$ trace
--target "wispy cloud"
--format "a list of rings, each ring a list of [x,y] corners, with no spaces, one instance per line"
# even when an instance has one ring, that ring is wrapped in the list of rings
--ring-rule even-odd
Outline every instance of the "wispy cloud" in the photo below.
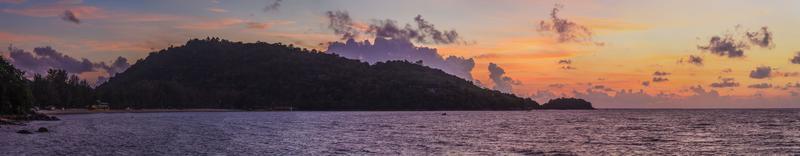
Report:
[[[207,8],[206,10],[213,13],[226,13],[229,11],[221,8]]]

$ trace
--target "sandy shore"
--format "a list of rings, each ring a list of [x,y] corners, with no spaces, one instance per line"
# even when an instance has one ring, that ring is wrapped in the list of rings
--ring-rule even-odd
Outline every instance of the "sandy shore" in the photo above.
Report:
[[[36,112],[48,115],[57,115],[76,114],[80,114],[103,113],[143,113],[164,112],[236,112],[244,110],[230,109],[148,109],[126,110],[99,110],[77,109],[67,109],[63,110],[41,110]]]

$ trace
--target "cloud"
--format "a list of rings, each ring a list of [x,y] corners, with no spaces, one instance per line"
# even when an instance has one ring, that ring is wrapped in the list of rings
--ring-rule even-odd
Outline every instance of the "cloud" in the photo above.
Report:
[[[44,74],[49,69],[63,69],[70,73],[80,73],[94,71],[94,63],[85,58],[81,59],[76,59],[56,51],[50,47],[44,47],[34,48],[33,52],[27,52],[21,49],[17,49],[9,46],[10,57],[13,61],[12,62],[16,67],[32,74]]]
[[[209,8],[207,9],[206,10],[213,13],[225,13],[229,11],[221,8]]]
[[[727,69],[723,69],[722,72],[723,73],[731,73],[734,71],[730,68],[725,68]]]
[[[258,22],[235,18],[225,18],[216,20],[208,21],[193,23],[186,24],[177,26],[177,28],[183,29],[194,30],[212,30],[228,28],[234,26],[241,26],[245,28],[252,29],[267,29],[271,28],[274,24],[288,24],[293,22],[287,21],[278,21]]]
[[[272,25],[268,23],[252,22],[247,22],[246,24],[247,26],[245,27],[252,29],[267,29],[271,27]]]
[[[578,69],[572,66],[568,65],[566,66],[562,66],[561,69],[566,70],[576,70]]]
[[[454,30],[437,30],[434,25],[423,19],[421,15],[417,15],[414,19],[417,27],[413,27],[410,23],[404,26],[400,26],[396,21],[387,19],[388,20],[379,20],[369,26],[368,33],[380,38],[385,38],[400,39],[411,40],[420,43],[449,44],[458,43],[460,39],[459,34]]]
[[[106,65],[106,63],[105,62],[101,62],[95,65],[95,66],[106,70],[107,73],[112,76],[117,73],[120,73],[124,71],[131,66],[130,65],[130,64],[126,58],[122,57],[118,57],[111,65]]]
[[[0,3],[4,3],[19,4],[24,2],[27,0],[0,0]]]
[[[768,27],[764,26],[765,27],[761,27],[760,31],[751,32],[747,32],[745,33],[746,37],[750,40],[752,44],[756,45],[763,48],[769,48],[774,47],[774,43],[772,41],[772,32],[768,31]]]
[[[699,66],[702,66],[704,61],[704,59],[702,57],[694,55],[689,55],[686,59],[682,58],[677,62],[681,63],[685,63],[692,64]]]
[[[706,46],[698,46],[697,49],[708,51],[714,54],[721,56],[727,56],[731,58],[742,57],[744,56],[744,50],[742,49],[746,49],[750,46],[748,46],[742,42],[738,41],[733,38],[729,36],[719,37],[721,36],[714,36],[709,40],[709,44]]]
[[[558,64],[562,65],[561,68],[561,69],[566,70],[576,70],[576,68],[570,65],[574,62],[572,60],[568,59],[563,59],[558,61]]]
[[[737,87],[740,85],[737,81],[736,83],[734,78],[720,78],[721,82],[715,82],[709,85],[714,88],[722,88]]]
[[[560,4],[556,4],[554,8],[551,10],[550,17],[550,21],[543,20],[539,22],[539,27],[538,31],[543,32],[547,32],[554,33],[558,35],[558,41],[562,43],[569,42],[591,42],[593,34],[591,30],[588,28],[558,16],[558,13],[564,6]]]
[[[748,88],[761,89],[765,89],[772,88],[773,86],[772,84],[766,83],[760,83],[756,84],[753,84],[748,86]]]
[[[559,59],[558,64],[568,64],[566,65],[571,64],[572,64],[572,60],[566,59],[562,59],[564,60],[560,60]]]
[[[329,22],[328,28],[334,31],[335,35],[342,35],[341,40],[351,39],[357,37],[360,33],[354,26],[354,22],[347,11],[326,11],[326,17],[328,18]]]
[[[643,81],[641,84],[643,85],[641,86],[648,87],[650,86],[650,82],[648,81]]]
[[[444,30],[444,31],[436,29],[434,25],[424,20],[421,15],[417,15],[414,19],[414,20],[417,24],[418,28],[421,33],[423,37],[428,36],[430,37],[433,43],[438,44],[450,44],[458,42],[459,38],[459,34],[454,30],[448,30],[450,31]],[[426,42],[423,40],[418,39],[418,41],[422,42]]]
[[[367,26],[365,30],[354,21],[352,19],[346,11],[327,11],[326,16],[329,21],[328,27],[337,35],[342,35],[341,39],[344,40],[357,37],[363,32],[377,38],[392,39],[398,39],[407,40],[419,43],[430,44],[446,44],[467,43],[465,42],[461,42],[461,38],[456,30],[440,30],[435,27],[435,25],[423,19],[421,15],[417,15],[414,19],[415,24],[406,24],[402,26],[395,21],[390,19],[380,20],[375,20]]]
[[[66,10],[63,14],[61,18],[62,20],[70,22],[77,24],[80,24],[81,22],[81,20],[77,18],[73,12],[69,10]]]
[[[758,31],[754,32],[746,32],[742,35],[736,31],[730,33],[726,33],[720,36],[712,36],[709,41],[708,45],[699,45],[696,47],[700,50],[707,51],[720,56],[726,56],[730,58],[734,58],[745,57],[744,52],[749,49],[753,45],[763,48],[771,48],[775,46],[772,39],[772,32],[769,32],[767,27],[765,26]],[[739,26],[737,25],[736,29],[738,30]]]
[[[757,67],[755,70],[751,71],[749,77],[751,78],[758,79],[762,79],[771,77],[773,69],[774,68],[772,68],[768,66],[759,66],[761,67]]]
[[[273,2],[268,4],[268,5],[263,8],[263,11],[266,12],[272,11],[274,10],[278,10],[278,9],[281,5],[282,0],[274,0]]]
[[[512,90],[513,85],[517,85],[521,83],[505,75],[506,73],[503,69],[496,64],[492,63],[489,63],[488,69],[490,73],[489,77],[495,85],[492,89],[497,90],[506,93],[513,93],[513,88]]]
[[[329,43],[326,53],[333,53],[347,58],[356,59],[370,63],[381,62],[391,60],[406,60],[411,62],[422,61],[422,64],[430,67],[440,69],[449,74],[454,75],[467,80],[473,80],[471,72],[475,65],[475,61],[471,58],[467,58],[455,56],[451,56],[445,57],[438,53],[437,49],[424,47],[417,47],[407,40],[401,39],[393,39],[375,38],[374,44],[368,41],[358,42],[351,38],[344,42],[335,42]]]
[[[789,61],[793,64],[800,64],[800,52],[798,52],[797,51],[796,56],[795,56]]]
[[[558,83],[556,84],[552,84],[548,85],[548,87],[555,88],[563,88],[567,86],[567,84],[564,84]]]
[[[657,71],[653,73],[653,76],[667,76],[671,74],[671,73],[659,71]]]
[[[108,65],[104,62],[93,62],[85,58],[77,59],[59,52],[50,47],[44,47],[34,48],[33,52],[29,52],[12,47],[8,47],[10,62],[16,67],[26,72],[26,76],[30,77],[35,74],[46,74],[47,70],[52,69],[62,69],[69,73],[76,74],[99,71],[102,71],[111,76],[116,73],[122,72],[130,66],[126,58],[119,57],[110,65]]]
[[[656,83],[669,81],[669,79],[664,77],[653,77],[652,80],[653,83]]]
[[[594,85],[596,86],[592,86],[592,87],[588,89],[592,90],[591,89],[604,91],[607,92],[614,92],[615,90],[611,88],[607,87],[603,85]]]

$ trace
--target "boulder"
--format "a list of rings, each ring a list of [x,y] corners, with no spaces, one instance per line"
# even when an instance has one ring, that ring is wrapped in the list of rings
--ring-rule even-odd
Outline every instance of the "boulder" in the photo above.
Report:
[[[22,134],[31,134],[33,133],[27,130],[20,130],[18,131],[17,132],[17,133]]]
[[[41,133],[44,132],[49,132],[49,130],[48,129],[44,127],[41,127],[36,131]]]

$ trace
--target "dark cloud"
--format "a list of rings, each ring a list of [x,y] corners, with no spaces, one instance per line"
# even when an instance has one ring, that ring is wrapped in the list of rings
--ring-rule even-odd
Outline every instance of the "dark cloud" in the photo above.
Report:
[[[459,33],[454,30],[440,30],[435,27],[435,25],[425,20],[421,15],[417,15],[414,19],[415,24],[406,24],[402,25],[395,21],[390,19],[380,20],[374,20],[367,28],[357,29],[355,23],[346,11],[326,11],[326,16],[329,20],[329,28],[333,30],[336,35],[341,35],[343,40],[357,37],[360,33],[365,33],[377,38],[390,39],[394,40],[399,39],[412,41],[414,42],[428,44],[449,44],[466,43],[461,40]]]
[[[652,80],[653,83],[656,83],[669,81],[669,79],[664,77],[653,77]]]
[[[778,86],[775,87],[782,90],[796,89],[800,89],[800,82],[791,83],[791,82],[786,84],[782,87]]]
[[[459,34],[454,30],[444,31],[436,29],[434,25],[423,19],[421,15],[417,15],[414,19],[414,20],[417,24],[418,28],[422,35],[423,36],[429,36],[433,42],[433,43],[438,44],[449,44],[458,42],[459,38]]]
[[[607,87],[603,85],[597,85],[593,86],[589,89],[599,90],[607,92],[614,92],[615,90],[611,88]]]
[[[539,22],[539,27],[538,31],[543,32],[549,32],[554,33],[558,35],[558,41],[563,43],[566,42],[591,42],[593,34],[591,30],[588,28],[558,16],[558,13],[564,6],[560,4],[556,4],[554,8],[551,10],[550,17],[550,21],[543,20]]]
[[[762,89],[766,89],[774,87],[772,86],[774,85],[767,83],[760,83],[756,84],[753,84],[748,86],[748,88]]]
[[[686,58],[682,58],[677,62],[682,63],[687,63],[696,65],[701,66],[703,65],[704,61],[704,59],[702,57],[694,55],[690,55]]]
[[[282,0],[274,0],[273,2],[268,4],[268,5],[263,8],[263,11],[266,12],[272,11],[274,10],[278,10],[278,9],[281,5]]]
[[[650,86],[650,82],[648,81],[643,81],[642,84],[643,86],[648,87]]]
[[[702,45],[696,46],[700,50],[707,51],[720,56],[726,56],[732,58],[745,57],[744,52],[754,45],[763,48],[771,48],[775,46],[772,39],[772,32],[770,32],[766,26],[760,29],[760,31],[750,32],[744,32],[744,34],[734,32],[732,33],[728,33],[718,36],[712,36],[709,41],[708,45]],[[737,25],[737,30],[739,27]]]
[[[30,77],[34,74],[46,74],[47,70],[52,69],[61,69],[72,74],[79,74],[87,72],[99,71],[103,71],[111,76],[114,74],[124,71],[130,66],[126,58],[119,57],[109,65],[104,62],[93,62],[85,58],[77,59],[59,52],[49,47],[44,47],[34,48],[33,52],[29,52],[12,47],[8,47],[9,55],[11,63],[18,68],[26,72],[26,76]]]
[[[570,65],[574,62],[572,60],[568,59],[562,59],[564,60],[559,60],[557,63],[561,65],[561,69],[566,70],[575,70],[576,68]]]
[[[800,52],[798,52],[797,51],[796,56],[793,57],[790,61],[791,63],[796,64],[800,64]]]
[[[81,21],[72,11],[68,10],[67,10],[62,14],[61,19],[65,21],[70,22],[77,24],[80,24],[81,22]]]
[[[494,88],[496,90],[507,93],[513,93],[512,86],[520,84],[520,82],[512,79],[512,78],[504,75],[506,74],[504,70],[496,64],[492,63],[490,63],[488,67],[489,72],[490,70],[490,74],[489,76],[495,85]]]
[[[731,73],[734,71],[730,68],[725,68],[727,69],[723,69],[722,72],[725,73]]]
[[[360,33],[354,26],[354,22],[349,15],[349,13],[345,11],[326,11],[326,17],[328,18],[329,22],[328,28],[332,29],[336,35],[342,35],[341,39],[344,40],[353,38],[357,37]]]
[[[78,59],[68,56],[56,51],[50,47],[44,47],[34,48],[33,53],[11,47],[8,47],[10,57],[13,61],[12,62],[15,66],[31,74],[42,74],[46,73],[48,69],[63,69],[70,73],[80,73],[94,71],[94,63],[85,58],[81,59]]]
[[[413,27],[410,23],[403,26],[399,25],[396,21],[387,19],[388,20],[379,20],[369,26],[367,33],[371,34],[379,38],[402,39],[411,40],[420,43],[449,44],[458,43],[460,39],[459,34],[454,30],[444,31],[436,29],[434,25],[423,19],[421,15],[417,15],[414,19],[417,27]]]
[[[119,57],[110,65],[106,65],[106,63],[105,62],[101,62],[95,66],[106,70],[108,74],[113,76],[114,74],[123,72],[125,70],[130,67],[130,64],[129,64],[127,59],[123,57]]]
[[[755,70],[751,71],[749,77],[751,78],[758,79],[762,79],[771,77],[773,69],[771,67],[767,66],[759,66],[761,67],[757,67]]]
[[[731,58],[744,57],[744,49],[748,49],[749,47],[748,45],[742,42],[737,40],[730,36],[722,36],[724,37],[717,36],[713,36],[709,41],[708,45],[704,46],[698,46],[697,49],[708,51],[714,54],[721,56],[727,56]]]
[[[786,72],[781,74],[785,77],[795,77],[800,76],[800,72]]]
[[[736,83],[734,78],[720,78],[721,82],[715,82],[710,85],[711,87],[716,88],[722,88],[737,87],[740,85],[737,81]]]
[[[653,73],[653,76],[666,76],[671,74],[671,73],[659,71],[657,71]]]
[[[750,32],[746,32],[745,34],[752,44],[756,45],[763,48],[770,48],[774,46],[774,44],[772,41],[772,32],[771,32],[767,29],[769,28],[765,26],[760,29],[760,31]]]
[[[439,69],[451,74],[467,80],[473,80],[471,72],[475,65],[474,59],[455,56],[451,56],[445,57],[439,54],[437,50],[433,48],[421,47],[414,46],[409,40],[399,39],[393,39],[375,38],[374,45],[368,41],[357,42],[353,39],[348,39],[345,43],[339,42],[333,42],[329,44],[328,49],[325,53],[334,53],[347,58],[356,59],[370,63],[381,62],[391,60],[405,60],[413,62],[422,61],[423,65]]]

